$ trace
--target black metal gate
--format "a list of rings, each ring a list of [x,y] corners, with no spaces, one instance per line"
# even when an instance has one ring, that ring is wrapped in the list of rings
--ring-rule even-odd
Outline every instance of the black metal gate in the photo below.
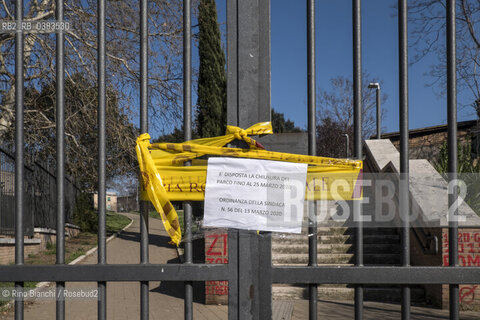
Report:
[[[15,265],[0,267],[0,281],[15,281],[16,290],[22,290],[24,281],[56,281],[57,292],[65,289],[65,281],[95,281],[99,284],[98,319],[106,319],[106,283],[110,281],[139,281],[141,288],[141,319],[148,319],[149,300],[149,281],[185,281],[185,319],[193,319],[193,281],[219,280],[228,281],[229,289],[228,319],[271,319],[271,283],[297,283],[308,284],[310,289],[310,319],[317,318],[317,284],[355,284],[355,319],[363,319],[363,286],[370,284],[394,284],[402,286],[402,319],[410,318],[410,284],[450,284],[450,319],[459,319],[459,284],[479,282],[480,267],[459,267],[458,260],[457,225],[453,220],[449,226],[450,267],[411,267],[409,259],[409,225],[406,219],[402,232],[403,262],[401,267],[367,267],[363,265],[363,227],[360,223],[356,228],[355,267],[317,267],[316,221],[310,221],[309,231],[313,236],[309,237],[309,265],[305,267],[272,267],[270,233],[259,236],[252,232],[229,230],[229,263],[224,265],[193,264],[191,236],[192,214],[188,203],[185,208],[185,264],[150,264],[148,254],[148,216],[145,203],[141,208],[141,263],[137,265],[110,265],[106,263],[105,198],[106,123],[105,118],[106,98],[105,0],[98,0],[98,97],[99,173],[98,192],[99,206],[98,265],[65,266],[64,229],[65,220],[64,185],[64,33],[61,29],[57,34],[56,64],[57,120],[57,265],[24,265],[24,229],[22,224],[25,208],[24,190],[23,85],[24,81],[23,62],[24,52],[23,33],[17,31],[15,46],[16,101],[15,168],[15,203],[16,216],[15,235]],[[228,31],[228,103],[237,107],[237,113],[228,120],[233,124],[242,124],[241,118],[250,116],[242,113],[241,106],[247,103],[255,103],[259,108],[259,115],[269,105],[270,93],[269,84],[262,86],[263,80],[269,81],[269,28],[269,0],[227,0]],[[400,119],[400,141],[401,173],[408,182],[408,119],[407,0],[398,0]],[[450,180],[455,180],[457,168],[456,121],[455,9],[455,0],[446,0],[448,84],[448,147]],[[362,159],[361,121],[361,0],[352,0],[353,11],[354,101],[355,158]],[[307,0],[308,76],[308,114],[309,154],[315,154],[315,33],[314,0]],[[185,139],[191,139],[191,0],[184,0],[184,121]],[[147,113],[148,49],[147,0],[140,0],[141,70],[140,89],[141,133],[148,131]],[[408,184],[400,192],[400,200],[404,205],[401,214],[408,218]],[[64,6],[62,0],[56,0],[56,19],[61,23],[64,18]],[[23,18],[23,0],[16,0],[15,20],[20,23]],[[23,299],[17,298],[15,305],[15,319],[23,319]],[[64,300],[57,302],[57,319],[63,319],[65,315]],[[244,54],[253,48],[259,55],[254,62],[245,58]],[[454,194],[449,197],[449,205],[458,197]],[[249,27],[250,21],[257,21]]]

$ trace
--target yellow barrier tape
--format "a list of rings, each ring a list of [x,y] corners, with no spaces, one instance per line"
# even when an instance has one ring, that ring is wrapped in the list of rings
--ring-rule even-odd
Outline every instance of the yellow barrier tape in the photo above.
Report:
[[[361,188],[357,183],[362,171],[362,161],[292,154],[268,151],[264,150],[263,146],[248,135],[269,134],[273,133],[270,122],[263,122],[255,125],[245,130],[232,126],[227,126],[227,132],[225,136],[192,140],[182,143],[160,143],[150,144],[150,138],[149,134],[143,134],[138,137],[136,150],[142,177],[142,199],[151,201],[155,208],[159,212],[165,228],[174,243],[178,246],[181,240],[181,232],[177,214],[170,201],[200,201],[204,199],[205,184],[207,168],[205,159],[197,159],[205,155],[212,155],[292,162],[309,164],[307,177],[305,198],[309,200],[330,199],[335,200],[346,199],[357,199],[361,197]],[[245,141],[250,148],[230,148],[224,146],[235,139]],[[192,166],[184,166],[185,161],[192,161]]]
[[[328,171],[323,168],[313,167],[309,167],[307,176],[305,200],[349,200],[359,198],[354,195],[355,184],[358,180],[360,169],[349,172],[342,170],[335,169]],[[203,201],[204,197],[207,167],[205,166],[177,167],[157,166],[157,170],[162,178],[164,188],[170,201]],[[149,200],[147,196],[143,200]]]

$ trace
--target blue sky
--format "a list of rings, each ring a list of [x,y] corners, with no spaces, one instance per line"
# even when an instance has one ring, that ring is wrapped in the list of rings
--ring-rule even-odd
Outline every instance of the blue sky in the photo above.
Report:
[[[301,127],[305,127],[307,119],[306,98],[306,1],[271,0],[271,52],[272,77],[271,81],[272,105],[276,110],[283,113]],[[395,0],[364,0],[362,4],[362,57],[363,69],[383,82],[382,91],[388,95],[388,99],[382,106],[387,112],[382,125],[389,132],[398,130],[398,24],[394,8]],[[316,73],[317,87],[330,91],[330,79],[339,76],[352,77],[352,23],[351,0],[336,0],[334,1],[316,1]],[[437,63],[437,56],[431,55],[409,67],[409,105],[410,109],[409,124],[410,129],[446,123],[446,106],[445,97],[439,96],[440,88],[428,86],[434,79],[427,75],[430,66]],[[460,107],[471,99],[468,93],[460,93],[458,98],[459,108],[458,121],[475,118],[472,109]],[[220,22],[225,22],[225,0],[217,0],[217,4]],[[410,58],[415,54],[410,47]]]

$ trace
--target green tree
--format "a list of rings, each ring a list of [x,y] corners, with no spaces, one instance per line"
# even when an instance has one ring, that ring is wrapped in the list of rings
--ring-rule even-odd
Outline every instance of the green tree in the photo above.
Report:
[[[316,133],[317,137],[316,141],[317,147],[317,155],[326,157],[343,158],[347,158],[346,145],[346,139],[345,134],[347,134],[351,140],[353,136],[353,128],[350,126],[346,128],[340,123],[329,117],[325,117],[316,125]],[[349,154],[352,154],[353,144],[350,144],[349,149]]]
[[[183,28],[182,10],[183,1],[150,0],[148,6],[149,26],[148,30],[149,46],[148,52],[149,68],[149,117],[150,127],[160,130],[164,127],[176,126],[180,125],[178,113],[181,109],[182,85],[181,87],[183,42],[181,35]],[[126,0],[106,1],[106,39],[105,43],[107,55],[106,68],[107,83],[116,91],[117,107],[132,119],[138,113],[136,109],[139,90],[140,67],[139,14],[140,7]],[[65,32],[65,48],[64,53],[66,82],[71,75],[79,74],[94,85],[97,80],[97,0],[65,0],[64,20],[70,23],[71,29]],[[42,83],[54,82],[56,73],[55,42],[56,37],[49,33],[27,32],[24,35],[24,60],[25,88],[34,88],[40,92]],[[15,129],[14,123],[15,107],[15,33],[0,33],[0,143],[8,143]],[[55,18],[56,1],[51,0],[25,1],[23,20],[31,22],[51,20]],[[15,3],[11,1],[1,1],[0,6],[0,21],[14,21]],[[40,117],[43,111],[32,108],[28,111]],[[35,105],[30,98],[25,96],[25,104]]]
[[[96,84],[88,80],[82,74],[75,74],[65,80],[65,137],[66,173],[73,178],[76,184],[84,191],[95,191],[97,187],[98,158],[97,107],[98,103]],[[55,136],[56,104],[56,97],[55,82],[46,82],[41,87],[40,92],[33,88],[27,88],[25,94],[28,98],[29,103],[25,105],[25,141],[26,149],[32,158],[54,168],[56,163],[56,140]],[[128,115],[119,107],[118,94],[116,90],[110,87],[106,91],[106,154],[107,178],[135,172],[136,168],[135,141],[138,131],[130,121]]]
[[[184,133],[183,126],[180,128],[174,128],[174,129],[171,133],[162,135],[152,141],[155,143],[163,143],[165,142],[180,143],[184,142]],[[196,133],[197,132],[192,132],[192,139],[197,139],[198,137]]]
[[[214,0],[200,0],[198,13],[199,31],[199,56],[200,64],[199,68],[196,128],[197,132],[200,137],[209,137],[221,135],[225,133],[226,121],[226,87],[225,56],[221,44],[221,39],[219,27],[217,21],[216,5]]]
[[[471,140],[464,142],[457,140],[457,163],[458,179],[464,182],[467,188],[467,192],[464,201],[480,216],[480,165],[471,157]],[[448,146],[446,142],[441,145],[438,159],[434,162],[434,166],[437,171],[443,175],[445,179],[448,179]]]
[[[282,113],[276,112],[272,107],[271,114],[271,118],[272,128],[274,133],[285,133],[300,132],[302,131],[299,127],[295,126],[294,122],[289,119],[286,120],[284,114]]]
[[[478,164],[474,163],[474,159],[472,159],[471,154],[471,144],[470,139],[462,143],[462,140],[457,140],[457,167],[458,173],[476,173],[480,172],[480,168]],[[448,173],[448,147],[445,141],[440,148],[440,152],[438,158],[434,163],[434,166],[437,171],[441,173]]]

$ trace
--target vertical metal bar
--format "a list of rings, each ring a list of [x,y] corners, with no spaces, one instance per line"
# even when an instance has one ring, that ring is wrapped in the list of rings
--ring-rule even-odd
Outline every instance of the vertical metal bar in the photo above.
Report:
[[[307,0],[307,77],[308,87],[307,91],[308,99],[308,149],[309,155],[316,155],[316,76],[315,69],[316,65],[315,60],[315,0]],[[309,250],[309,266],[317,266],[317,231],[316,208],[316,203],[314,200],[312,205],[308,206],[309,210],[309,224],[308,228]],[[313,283],[309,285],[309,320],[317,320],[317,299],[318,292],[317,284]]]
[[[140,130],[142,134],[148,132],[148,48],[148,0],[141,0],[140,3]],[[141,264],[149,264],[149,222],[148,203],[141,201],[140,204],[140,236],[141,240],[140,247],[140,258]],[[141,299],[140,318],[143,320],[147,320],[149,317],[149,281],[143,281],[140,283]]]
[[[97,12],[98,16],[97,23],[97,45],[98,49],[97,53],[98,95],[98,147],[99,151],[98,168],[98,259],[98,264],[106,264],[106,183],[106,88],[106,61],[105,38],[105,0],[98,0],[98,7]],[[98,282],[99,289],[98,312],[98,319],[106,320],[106,282]]]
[[[246,0],[227,0],[227,46],[228,50],[227,63],[227,122],[244,128],[260,121],[269,121],[271,112],[270,107],[270,1]],[[237,314],[239,319],[257,319],[271,311],[271,299],[265,296],[259,298],[260,293],[265,293],[259,286],[259,280],[261,276],[261,265],[267,265],[268,257],[259,257],[259,249],[268,247],[268,241],[251,231],[241,230],[238,233],[237,249],[238,275],[237,289],[236,293],[237,303],[231,302],[230,306],[234,306],[238,310]],[[228,314],[233,315],[234,310],[230,310]],[[235,294],[230,293],[230,298]]]
[[[237,65],[237,100],[238,98],[237,110],[232,110],[229,104],[227,113],[236,111],[238,116],[236,120],[240,127],[248,127],[260,121],[270,121],[271,116],[270,83],[270,0],[244,0],[242,1],[237,1],[237,15],[236,19],[237,23],[237,55],[236,59]],[[228,116],[228,119],[234,119],[235,117]],[[229,73],[229,76],[234,75]]]
[[[57,157],[56,180],[57,193],[56,194],[57,205],[56,230],[57,234],[56,239],[56,264],[65,264],[65,197],[64,184],[65,180],[64,163],[64,117],[65,119],[64,110],[64,32],[60,29],[56,35],[56,149]],[[56,287],[56,318],[60,320],[65,318],[65,300],[57,297],[63,297],[63,293],[65,288],[65,282],[57,282]],[[64,13],[64,7],[63,0],[56,0],[56,20],[63,23]]]
[[[228,229],[228,256],[229,270],[230,278],[228,284],[228,320],[236,320],[239,318],[238,293],[238,230],[232,229]]]
[[[259,319],[259,287],[258,280],[260,276],[259,263],[259,238],[254,231],[244,230],[239,230],[238,241],[238,273],[239,283],[238,281],[239,317],[240,320],[255,319]]]
[[[239,126],[238,103],[238,81],[237,77],[238,71],[238,2],[235,0],[227,0],[227,90],[227,124]],[[228,232],[228,262],[231,276],[228,283],[228,319],[232,320],[236,320],[240,318],[239,313],[239,279],[238,244],[239,234],[238,230],[230,229]]]
[[[17,28],[15,40],[15,265],[23,265],[24,261],[24,236],[23,227],[24,205],[24,130],[23,124],[24,120],[24,101],[23,97],[24,89],[24,53],[23,34],[21,29]],[[23,0],[16,0],[15,7],[15,17],[18,27],[23,19]],[[16,298],[15,303],[15,319],[23,319],[24,309],[23,298]],[[19,292],[23,292],[23,282],[15,282],[15,289]]]
[[[377,139],[381,139],[381,101],[380,96],[381,98],[380,91],[380,86],[379,84],[376,90],[376,117],[377,121],[376,125],[377,133]]]
[[[238,97],[238,23],[238,0],[227,0],[227,107],[227,124],[238,126],[239,125],[238,104],[239,104]]]
[[[407,18],[407,0],[399,0],[398,5],[399,12],[398,17],[399,47],[399,92],[400,146],[400,172],[399,199],[400,215],[402,223],[402,234],[401,238],[402,252],[402,266],[410,266],[410,239],[409,234],[410,230],[409,213],[409,153],[408,146],[409,142],[408,121],[408,41]],[[409,286],[402,286],[401,290],[402,294],[402,304],[401,313],[402,319],[410,319],[411,292]]]
[[[259,268],[260,272],[258,274],[258,292],[259,308],[258,319],[272,319],[272,303],[271,305],[272,297],[272,255],[271,232],[261,232],[259,236],[258,245],[258,251],[255,253],[258,254]]]
[[[456,72],[456,0],[447,0],[446,14],[447,32],[447,109],[448,135],[448,163],[449,183],[455,182],[457,178],[457,95]],[[453,213],[449,211],[449,228],[448,232],[449,244],[449,266],[458,266],[458,224],[456,218],[458,211],[456,207],[452,208],[458,196],[458,192],[457,188],[453,188],[453,192],[448,195],[448,206],[453,209]],[[450,319],[459,319],[459,284],[454,284],[449,286],[450,312]]]
[[[191,66],[192,62],[191,41],[191,0],[184,0],[183,11],[183,86],[184,84],[183,93],[184,133],[184,140],[191,140],[192,135],[191,130],[192,117],[191,112],[192,107],[191,96]],[[192,210],[191,203],[187,201],[188,202],[184,202],[184,229],[185,233],[184,238],[184,256],[186,264],[190,264],[193,262],[192,253],[192,236],[191,232],[192,220]],[[184,305],[185,319],[193,319],[193,282],[185,282],[185,294]],[[185,165],[191,165],[189,163]]]
[[[353,96],[354,106],[354,155],[356,159],[362,159],[362,78],[361,21],[361,0],[352,0],[353,30],[353,88],[354,92]],[[354,215],[357,219],[355,233],[355,266],[363,266],[363,223],[360,219],[361,213],[361,207],[354,205]],[[355,320],[363,319],[363,286],[358,284],[355,288]]]
[[[308,149],[309,155],[316,155],[316,83],[316,76],[315,69],[316,65],[315,54],[315,0],[307,0],[307,76],[308,86],[307,90],[308,98]]]

